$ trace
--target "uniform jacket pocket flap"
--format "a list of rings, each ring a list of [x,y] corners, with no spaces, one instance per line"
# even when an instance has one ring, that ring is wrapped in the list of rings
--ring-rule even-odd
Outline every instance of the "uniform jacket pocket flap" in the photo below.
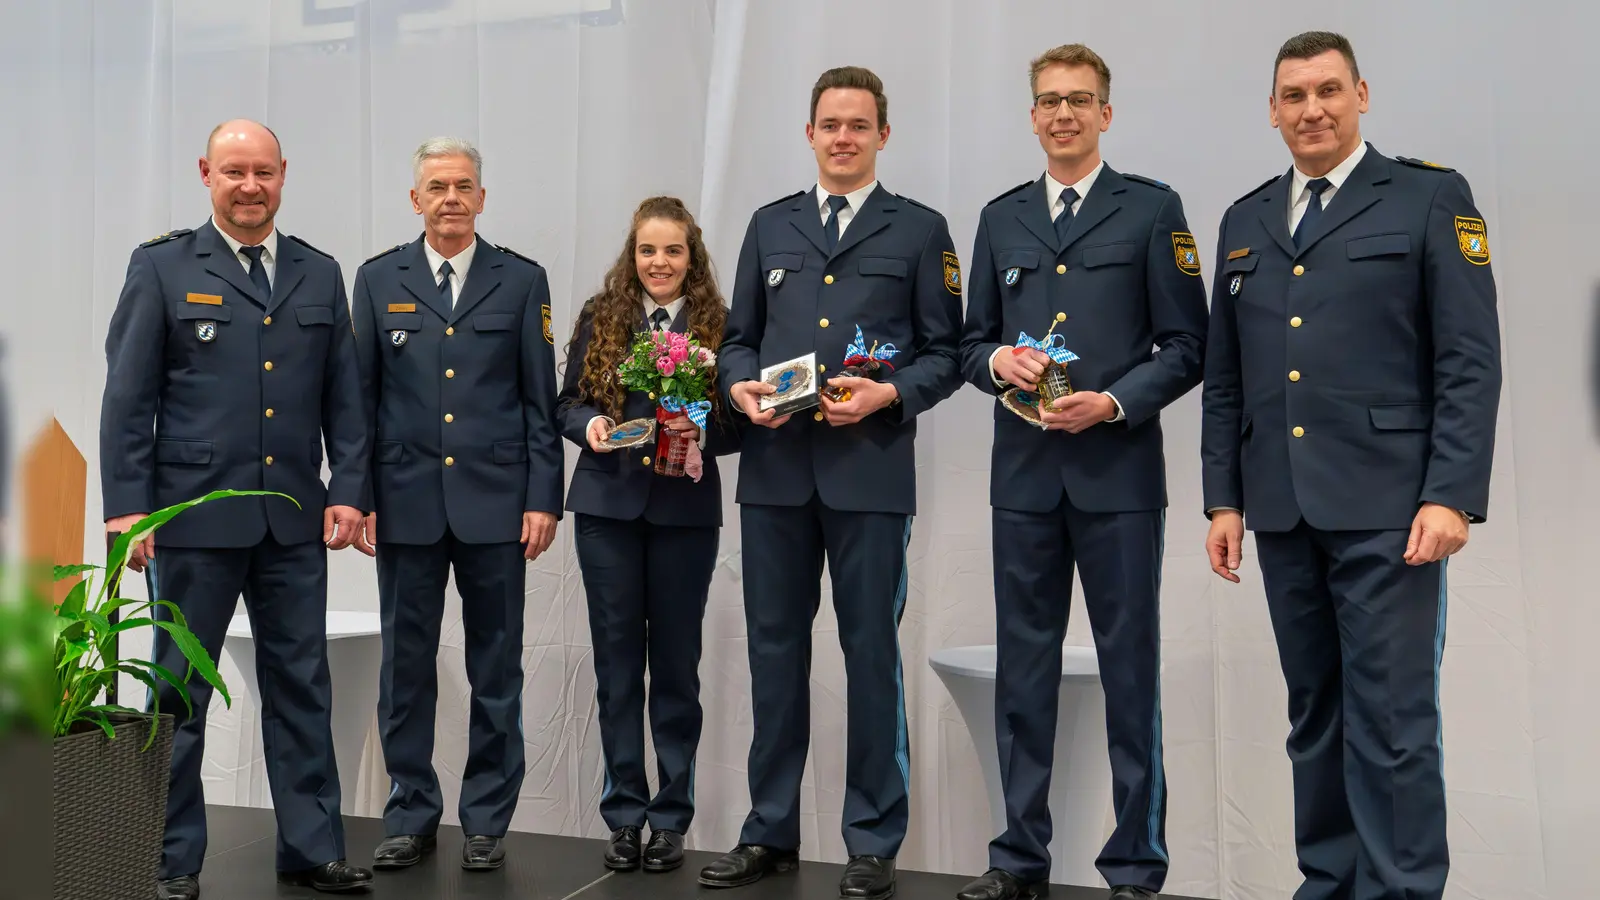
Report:
[[[423,323],[423,315],[419,313],[384,313],[381,317],[381,328],[385,331],[403,330],[408,331],[420,330]]]
[[[515,314],[511,313],[487,313],[474,316],[474,331],[500,331],[509,330],[514,326]]]
[[[1431,426],[1432,410],[1430,406],[1421,404],[1400,404],[1396,405],[1373,406],[1368,409],[1373,427],[1382,430],[1424,430]]]
[[[299,324],[303,326],[312,325],[331,325],[334,320],[334,312],[332,308],[321,306],[304,306],[296,309],[296,317]]]
[[[778,269],[783,269],[787,271],[796,271],[802,268],[804,258],[803,254],[785,253],[767,254],[763,259],[763,272]]]
[[[1114,243],[1083,248],[1082,263],[1083,267],[1090,268],[1106,265],[1125,264],[1132,262],[1137,252],[1137,246],[1132,243]]]
[[[907,265],[904,260],[895,258],[871,257],[864,257],[859,261],[858,272],[863,275],[886,275],[903,278],[907,275]]]
[[[169,464],[200,465],[210,464],[213,446],[210,441],[186,440],[173,440],[164,439],[156,441],[156,463]]]
[[[1251,254],[1246,256],[1235,259],[1225,261],[1221,271],[1224,275],[1250,272],[1254,271],[1260,258],[1259,254]]]
[[[375,460],[381,464],[397,464],[403,461],[404,453],[404,444],[399,441],[377,441],[375,447]]]
[[[1019,268],[1032,270],[1038,268],[1040,256],[1038,250],[1024,249],[998,251],[995,256],[996,266],[1001,269]]]
[[[227,306],[222,306],[191,304],[186,303],[178,307],[175,317],[180,320],[193,320],[223,322],[231,322],[231,308]]]
[[[493,461],[497,464],[514,464],[527,462],[527,445],[525,441],[503,441],[493,444]]]
[[[1347,257],[1352,260],[1383,255],[1403,255],[1410,252],[1410,235],[1400,233],[1353,238],[1346,241]]]

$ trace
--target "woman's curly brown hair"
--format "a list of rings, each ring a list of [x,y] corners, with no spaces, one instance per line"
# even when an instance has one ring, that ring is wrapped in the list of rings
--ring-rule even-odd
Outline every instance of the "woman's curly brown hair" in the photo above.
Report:
[[[625,245],[604,279],[603,288],[585,303],[565,352],[570,365],[573,347],[586,322],[593,324],[578,385],[579,398],[614,419],[620,418],[627,392],[616,372],[628,354],[642,316],[640,302],[646,291],[638,277],[635,257],[638,229],[649,219],[663,219],[681,224],[686,230],[689,261],[683,284],[688,333],[706,348],[717,352],[723,333],[727,314],[700,228],[681,200],[666,195],[646,198],[634,213]],[[720,412],[713,371],[710,396],[714,415]]]

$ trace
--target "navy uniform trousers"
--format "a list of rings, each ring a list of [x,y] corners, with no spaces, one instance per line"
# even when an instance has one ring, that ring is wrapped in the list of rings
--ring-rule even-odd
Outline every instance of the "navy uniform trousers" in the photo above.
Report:
[[[185,548],[160,546],[146,577],[155,584],[155,597],[177,604],[193,634],[213,659],[218,658],[241,593],[249,616],[255,649],[264,754],[270,791],[278,825],[276,857],[278,871],[306,870],[344,857],[341,793],[332,740],[332,693],[326,643],[327,548],[318,541],[281,545],[269,533],[260,544],[246,548]],[[174,713],[176,720],[161,874],[164,879],[199,873],[207,851],[205,802],[201,775],[207,712],[214,689],[197,675],[187,682],[193,714],[186,717],[183,701],[166,681],[156,681],[160,711]],[[182,677],[189,663],[163,630],[153,636],[153,662]],[[171,620],[171,611],[157,606],[156,617]],[[234,498],[223,505],[251,501]]]
[[[819,608],[824,559],[832,575],[833,600],[847,677],[846,779],[842,813],[844,842],[850,854],[894,858],[909,821],[909,746],[898,630],[907,598],[906,553],[912,518],[903,514],[833,510],[814,497],[808,504],[796,507],[750,504],[740,507],[747,628],[755,726],[749,762],[752,806],[739,842],[790,850],[800,846],[800,788],[810,741],[810,681],[813,620]]]
[[[443,812],[443,796],[432,762],[438,699],[437,657],[447,580],[453,567],[461,604],[466,670],[471,690],[467,763],[462,775],[459,814],[462,830],[469,835],[503,836],[509,827],[525,766],[521,723],[522,649],[525,578],[524,546],[519,542],[466,543],[448,528],[442,540],[429,544],[379,543],[376,547],[381,623],[385,640],[380,672],[379,721],[392,788],[384,812],[386,834],[434,835]]]

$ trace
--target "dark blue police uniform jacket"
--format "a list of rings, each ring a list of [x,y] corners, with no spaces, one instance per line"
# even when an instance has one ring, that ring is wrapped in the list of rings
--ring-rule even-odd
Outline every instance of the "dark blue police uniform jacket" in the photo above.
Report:
[[[566,510],[626,521],[642,518],[649,523],[663,526],[720,527],[723,523],[721,482],[716,457],[738,452],[741,438],[734,415],[743,416],[730,410],[724,401],[707,418],[702,477],[698,483],[687,477],[656,477],[652,464],[657,444],[654,439],[638,447],[597,454],[588,447],[588,422],[604,413],[580,399],[578,385],[593,328],[592,316],[586,307],[581,315],[568,359],[558,408],[563,434],[581,449],[568,490]],[[639,418],[654,419],[657,402],[641,391],[628,391],[618,423]],[[668,330],[681,333],[687,331],[687,306],[672,322]],[[635,330],[644,332],[650,326],[641,314]]]
[[[279,491],[295,499],[299,507],[280,498],[235,498],[193,507],[156,532],[156,545],[202,548],[253,547],[269,533],[282,545],[321,539],[325,506],[338,504],[365,510],[364,493],[369,447],[345,290],[338,262],[297,238],[280,234],[271,298],[259,296],[246,271],[210,221],[196,229],[172,232],[136,248],[106,339],[108,366],[100,429],[104,517],[150,512],[221,489]],[[325,437],[331,478],[325,490],[321,477]]]
[[[1271,180],[1230,207],[1221,224],[1204,390],[1203,483],[1205,508],[1239,508],[1251,530],[1288,531],[1300,521],[1325,530],[1409,529],[1421,502],[1434,502],[1485,519],[1501,376],[1496,296],[1484,227],[1465,179],[1454,171],[1382,156],[1370,146],[1298,252],[1289,235],[1287,217],[1290,173]]]
[[[420,237],[363,263],[356,276],[354,311],[363,392],[375,426],[373,482],[379,542],[433,544],[449,530],[465,544],[518,542],[525,510],[562,515],[563,453],[555,413],[557,391],[548,281],[541,265],[478,238],[474,259],[453,310],[439,292]]]
[[[1074,217],[1064,245],[1058,245],[1043,179],[1021,185],[988,204],[980,216],[968,287],[969,296],[962,348],[963,378],[983,391],[999,395],[988,362],[998,346],[1016,344],[1020,332],[1041,340],[1059,312],[1068,317],[1054,327],[1077,358],[1067,366],[1074,389],[1112,394],[1126,417],[1119,421],[1098,423],[1076,435],[1040,430],[995,402],[990,504],[998,508],[1044,513],[1056,508],[1062,487],[1076,508],[1092,513],[1161,509],[1167,505],[1166,472],[1159,412],[1199,383],[1203,360],[1207,312],[1199,258],[1178,194],[1161,183],[1104,167]]]
[[[751,427],[744,433],[736,500],[741,503],[799,507],[816,495],[829,509],[914,514],[916,505],[915,454],[916,417],[955,392],[961,383],[957,360],[961,318],[959,267],[944,216],[916,202],[889,192],[880,183],[847,226],[830,256],[815,193],[809,189],[764,206],[751,217],[738,264],[731,310],[720,355],[723,393],[739,381],[759,379],[761,368],[816,351],[823,381],[838,373],[858,325],[867,341],[893,345],[899,350],[884,380],[897,386],[900,402],[845,428],[827,424],[818,412],[796,415],[780,428]]]

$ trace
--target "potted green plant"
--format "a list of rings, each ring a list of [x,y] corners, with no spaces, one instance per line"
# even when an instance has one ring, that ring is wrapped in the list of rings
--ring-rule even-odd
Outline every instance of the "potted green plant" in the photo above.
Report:
[[[150,895],[157,880],[162,849],[174,725],[173,712],[160,710],[157,683],[168,683],[190,711],[188,680],[196,675],[212,685],[230,707],[232,700],[211,656],[191,632],[179,607],[163,597],[140,601],[119,596],[117,575],[127,561],[129,549],[188,508],[218,499],[245,496],[279,496],[294,500],[276,492],[222,490],[154,512],[114,540],[103,566],[90,564],[55,567],[54,580],[81,578],[53,611],[54,680],[50,688],[54,823],[54,891],[56,898],[123,900]],[[173,672],[151,660],[122,657],[117,650],[120,635],[139,628],[160,629],[188,661],[188,672]],[[103,702],[105,690],[124,674],[149,687],[151,708],[147,711]]]

